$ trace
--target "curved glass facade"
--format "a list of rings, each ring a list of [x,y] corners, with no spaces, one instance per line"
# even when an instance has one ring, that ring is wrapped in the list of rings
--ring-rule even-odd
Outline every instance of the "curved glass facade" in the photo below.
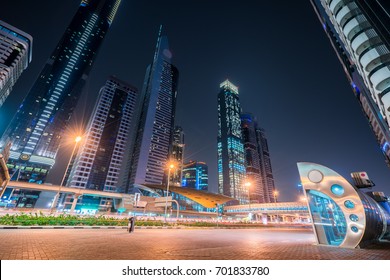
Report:
[[[331,198],[324,194],[314,190],[308,190],[307,195],[310,209],[314,225],[318,238],[320,244],[329,245],[333,245],[337,246],[341,244],[345,238],[346,234],[347,225],[345,217],[341,209]]]

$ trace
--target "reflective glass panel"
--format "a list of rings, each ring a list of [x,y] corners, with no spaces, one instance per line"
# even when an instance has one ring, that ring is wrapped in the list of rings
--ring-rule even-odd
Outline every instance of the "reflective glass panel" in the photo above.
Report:
[[[347,226],[345,217],[343,213],[337,204],[328,196],[320,192],[313,190],[308,190],[307,193],[309,201],[309,208],[311,213],[319,244],[332,245],[337,246],[341,244],[345,238]]]

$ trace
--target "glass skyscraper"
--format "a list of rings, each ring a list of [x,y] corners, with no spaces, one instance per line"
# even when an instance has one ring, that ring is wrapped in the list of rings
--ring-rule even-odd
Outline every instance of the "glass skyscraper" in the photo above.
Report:
[[[147,69],[140,101],[139,124],[135,141],[135,145],[132,159],[130,180],[127,191],[131,191],[133,184],[165,184],[164,180],[167,167],[167,163],[170,153],[174,127],[175,111],[178,81],[178,69],[171,63],[172,55],[169,48],[168,40],[166,36],[161,36],[161,27],[160,29],[155,52],[153,62]]]
[[[218,95],[218,135],[217,140],[218,162],[218,181],[219,193],[235,198],[240,204],[244,204],[248,203],[248,189],[244,186],[246,173],[245,164],[245,155],[241,127],[241,117],[240,119],[241,109],[238,88],[228,80],[220,84],[220,91]]]
[[[260,158],[259,163],[260,161],[260,170],[264,188],[264,196],[265,202],[276,202],[277,198],[275,193],[275,189],[273,173],[271,163],[270,155],[267,138],[266,139],[265,129],[258,127],[256,129],[256,133],[258,153]]]
[[[352,0],[348,1],[336,0],[310,0],[342,65],[356,97],[360,104],[362,109],[365,114],[376,137],[388,166],[390,166],[390,29],[390,3],[386,0]]]
[[[63,134],[75,107],[99,49],[119,7],[121,0],[83,0],[71,22],[57,46],[47,62],[35,83],[21,105],[0,141],[0,147],[4,147],[8,140],[12,142],[10,157],[8,165],[12,173],[18,171],[18,180],[42,183],[50,169],[54,165],[56,156]]]
[[[182,188],[183,187],[190,188],[198,190],[207,191],[208,191],[208,167],[206,163],[197,161],[190,161],[183,166]]]
[[[114,77],[109,77],[105,85],[100,91],[98,100],[93,112],[87,128],[87,133],[80,146],[79,152],[73,165],[67,185],[71,187],[83,188],[113,192],[123,192],[127,179],[126,165],[129,160],[132,137],[134,130],[134,114],[136,106],[138,92],[136,88]]]
[[[173,139],[171,151],[170,161],[172,161],[175,165],[175,167],[173,171],[171,171],[171,183],[176,186],[181,186],[182,172],[183,168],[184,152],[185,145],[184,138],[185,135],[181,126],[175,126],[173,134]]]
[[[249,194],[250,198],[250,202],[262,203],[266,202],[265,186],[264,185],[263,175],[261,171],[260,160],[257,137],[256,128],[257,130],[257,124],[252,114],[248,113],[241,114],[242,134],[245,152],[246,181]]]
[[[28,34],[0,20],[0,107],[2,106],[5,100],[9,95],[14,85],[22,73],[28,66],[32,59],[32,48],[33,38]]]
[[[266,138],[264,129],[260,128],[255,117],[250,113],[243,113],[241,116],[242,131],[245,154],[246,177],[245,181],[249,183],[247,187],[250,191],[249,192],[251,202],[263,203],[274,202],[275,200],[274,193],[275,189],[270,157],[268,146],[268,142]]]

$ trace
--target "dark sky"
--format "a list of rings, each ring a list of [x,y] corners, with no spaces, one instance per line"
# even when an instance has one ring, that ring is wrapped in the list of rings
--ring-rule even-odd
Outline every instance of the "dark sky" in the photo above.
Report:
[[[210,191],[217,191],[216,161],[217,113],[217,96],[220,83],[228,78],[239,87],[241,104],[244,111],[252,112],[258,119],[259,123],[267,132],[276,186],[280,193],[281,200],[287,201],[296,200],[299,178],[296,161],[310,161],[326,165],[349,179],[352,171],[367,171],[370,177],[378,185],[375,189],[390,194],[390,172],[378,147],[374,136],[350,88],[341,66],[313,10],[309,1],[197,0],[176,1],[166,0],[123,0],[119,11],[100,51],[86,89],[86,98],[79,103],[83,111],[89,112],[101,86],[109,75],[113,74],[141,89],[146,68],[152,59],[159,25],[163,24],[165,33],[169,38],[174,63],[180,72],[176,122],[184,128],[186,135],[186,159],[206,161],[209,165]],[[2,133],[58,42],[78,7],[79,0],[56,1],[42,0],[11,0],[1,4],[0,19],[34,36],[33,61],[20,78],[9,98],[0,110],[0,133]],[[57,161],[54,172],[60,172],[68,160]],[[52,183],[59,183],[61,176],[52,176]]]

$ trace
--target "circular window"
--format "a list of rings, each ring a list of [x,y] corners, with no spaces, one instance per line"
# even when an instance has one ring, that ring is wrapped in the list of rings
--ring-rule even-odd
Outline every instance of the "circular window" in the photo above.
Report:
[[[335,184],[331,186],[331,192],[335,195],[340,196],[344,194],[344,188],[341,186],[337,184]]]
[[[357,215],[353,214],[352,213],[349,217],[351,221],[357,222],[359,219]]]
[[[323,175],[320,171],[314,169],[312,170],[308,173],[308,177],[311,182],[314,183],[318,183],[322,181],[324,176]]]
[[[352,201],[348,200],[347,199],[344,203],[345,207],[351,209],[352,209],[356,206],[355,205]]]
[[[353,232],[357,233],[358,232],[358,228],[356,226],[352,226],[351,229]]]

